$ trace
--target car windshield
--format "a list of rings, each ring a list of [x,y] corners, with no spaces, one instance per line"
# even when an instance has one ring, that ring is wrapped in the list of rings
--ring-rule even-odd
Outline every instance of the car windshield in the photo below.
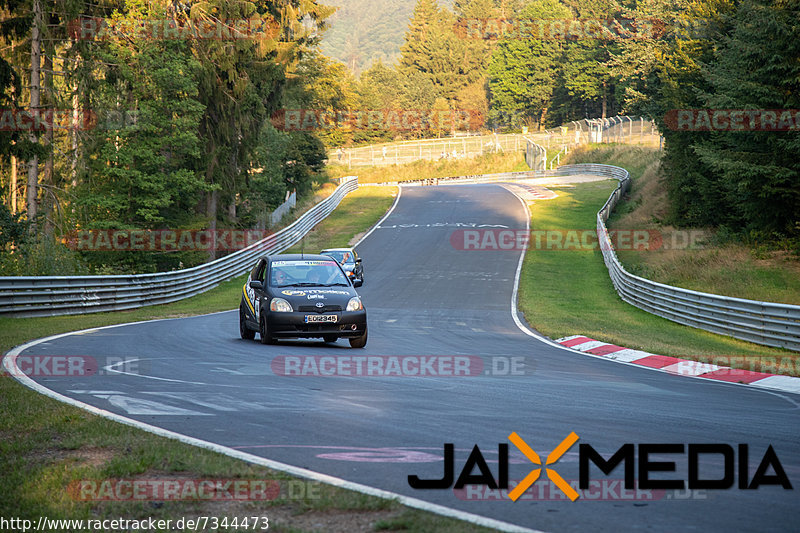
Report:
[[[328,251],[323,253],[323,255],[327,255],[333,258],[341,264],[350,263],[354,263],[353,254],[348,251]]]
[[[335,260],[282,260],[272,262],[269,286],[276,287],[288,287],[293,286],[300,287],[323,286],[345,286],[350,285]]]

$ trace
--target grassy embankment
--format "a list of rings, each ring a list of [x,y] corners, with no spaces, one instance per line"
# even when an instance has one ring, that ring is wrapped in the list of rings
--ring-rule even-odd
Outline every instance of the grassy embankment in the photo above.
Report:
[[[623,302],[614,290],[599,250],[530,250],[526,257],[520,285],[520,308],[534,327],[552,338],[580,334],[624,346],[656,353],[781,374],[800,375],[800,360],[795,353],[761,346],[679,325],[640,310]],[[800,279],[797,275],[797,263],[779,255],[765,259],[741,245],[715,245],[711,233],[703,229],[702,248],[694,249],[640,252],[624,251],[619,254],[621,261],[635,273],[663,282],[694,289],[741,297],[797,303],[800,298]],[[634,179],[631,199],[620,204],[609,224],[610,229],[654,229],[662,233],[666,242],[682,242],[677,229],[663,226],[657,222],[665,211],[665,199],[658,182],[658,151],[648,148],[619,146],[604,146],[579,151],[571,155],[569,163],[588,162],[612,164],[626,168]],[[556,188],[558,198],[537,203],[532,210],[532,229],[590,229],[594,227],[596,213],[616,186],[615,180]]]
[[[473,158],[436,161],[419,161],[401,165],[353,167],[349,170],[346,166],[338,165],[331,165],[328,170],[332,177],[340,177],[350,175],[358,175],[360,183],[378,183],[414,180],[422,178],[440,178],[445,177],[529,170],[524,160],[522,152],[502,152],[494,154],[488,154]]]

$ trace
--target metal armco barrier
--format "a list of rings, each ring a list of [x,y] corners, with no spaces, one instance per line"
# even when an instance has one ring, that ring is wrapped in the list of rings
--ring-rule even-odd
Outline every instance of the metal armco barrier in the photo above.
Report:
[[[597,233],[604,260],[616,291],[625,302],[651,313],[685,325],[764,345],[800,351],[800,306],[769,302],[756,301],[705,293],[658,283],[629,273],[621,265],[612,246],[605,223],[621,197],[630,187],[630,179],[627,171],[619,167],[595,164],[564,165],[552,172],[552,175],[587,174],[598,174],[619,180],[619,184],[597,215]]]
[[[40,276],[0,277],[0,315],[21,317],[63,315],[122,310],[177,301],[207,291],[221,282],[243,273],[250,268],[258,257],[283,251],[301,240],[311,228],[329,215],[346,195],[359,187],[357,177],[343,182],[333,194],[310,209],[288,227],[243,249],[211,262],[187,269],[161,273],[130,275],[96,276]]]

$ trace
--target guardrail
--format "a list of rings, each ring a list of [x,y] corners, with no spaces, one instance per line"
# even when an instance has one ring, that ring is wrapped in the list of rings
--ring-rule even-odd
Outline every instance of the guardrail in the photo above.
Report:
[[[221,282],[236,276],[251,268],[257,258],[265,254],[278,253],[290,247],[301,240],[309,230],[331,213],[345,196],[359,187],[357,177],[343,182],[333,194],[310,209],[289,226],[243,249],[211,262],[191,268],[161,273],[130,275],[96,276],[38,276],[0,277],[0,315],[21,317],[63,315],[122,310],[177,301],[211,289]]]
[[[619,185],[597,214],[597,233],[604,260],[617,293],[626,302],[651,313],[685,325],[764,345],[800,351],[800,306],[794,305],[750,300],[705,293],[659,283],[628,273],[619,261],[611,243],[605,223],[617,203],[630,186],[630,178],[626,170],[614,166],[594,164],[578,164],[559,167],[553,174],[560,175],[591,173],[603,175],[619,180]]]

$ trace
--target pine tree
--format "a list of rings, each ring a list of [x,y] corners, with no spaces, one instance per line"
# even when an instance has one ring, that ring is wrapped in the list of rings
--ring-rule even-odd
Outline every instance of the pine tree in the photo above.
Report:
[[[719,180],[725,209],[714,222],[749,230],[757,240],[766,240],[785,235],[800,237],[800,161],[797,156],[800,151],[800,130],[791,131],[727,131],[708,136],[693,145],[694,152]],[[712,109],[794,110],[793,124],[800,104],[800,42],[797,37],[800,26],[797,8],[784,0],[745,0],[737,8],[733,32],[723,37],[714,62],[707,65],[706,74],[712,88],[701,96],[704,106]]]
[[[563,42],[558,40],[537,39],[527,35],[512,34],[501,39],[494,51],[489,68],[489,78],[488,82],[491,98],[491,106],[490,117],[495,124],[515,126],[534,124],[540,128],[545,125],[553,94],[557,84],[558,69],[564,47]],[[530,20],[551,19],[569,19],[572,12],[557,0],[534,0],[522,11],[521,18]]]

